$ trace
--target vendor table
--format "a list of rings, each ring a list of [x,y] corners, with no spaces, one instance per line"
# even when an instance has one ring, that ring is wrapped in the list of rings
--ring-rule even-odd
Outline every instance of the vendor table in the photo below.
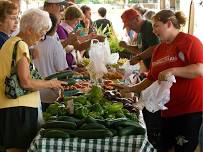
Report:
[[[129,136],[125,136],[119,137],[117,136],[108,138],[98,139],[89,139],[71,138],[63,139],[45,138],[41,138],[38,134],[35,139],[33,141],[28,152],[156,152],[156,151],[151,144],[150,144],[145,135],[141,135],[133,136],[135,135]]]

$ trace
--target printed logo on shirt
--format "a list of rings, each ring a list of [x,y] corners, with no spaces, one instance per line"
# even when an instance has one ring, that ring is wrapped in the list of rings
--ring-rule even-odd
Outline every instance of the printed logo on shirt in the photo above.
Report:
[[[154,67],[159,65],[163,65],[164,64],[173,62],[177,61],[177,57],[175,56],[167,56],[162,58],[161,58],[153,62],[152,63],[153,68]]]
[[[184,144],[189,142],[185,137],[180,135],[181,136],[177,136],[176,139],[177,145],[183,146]]]
[[[184,62],[185,61],[185,57],[183,52],[180,51],[178,54],[179,59]]]

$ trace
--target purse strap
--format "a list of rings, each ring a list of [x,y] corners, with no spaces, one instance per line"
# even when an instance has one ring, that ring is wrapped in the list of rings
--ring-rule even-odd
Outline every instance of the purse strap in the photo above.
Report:
[[[14,66],[15,68],[16,62],[17,48],[18,43],[23,40],[18,40],[15,44],[13,50],[12,58],[11,67],[11,71],[13,71]]]

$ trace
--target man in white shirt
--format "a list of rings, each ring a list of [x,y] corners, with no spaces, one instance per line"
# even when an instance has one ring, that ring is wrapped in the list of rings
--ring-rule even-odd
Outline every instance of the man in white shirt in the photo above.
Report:
[[[56,39],[56,36],[55,36],[58,23],[57,17],[55,15],[51,14],[50,13],[50,17],[52,22],[52,26],[50,30],[46,33],[45,38],[45,39],[39,42],[35,47],[35,48],[39,50],[39,54],[38,58],[34,59],[34,63],[37,68],[42,76],[45,77],[46,77],[55,73],[63,70],[68,68],[68,66],[66,60],[65,52],[61,43],[59,39]],[[55,102],[58,96],[58,92],[57,90],[49,89],[42,89],[44,90],[40,90],[40,95],[42,103],[42,111],[45,111],[49,104]]]

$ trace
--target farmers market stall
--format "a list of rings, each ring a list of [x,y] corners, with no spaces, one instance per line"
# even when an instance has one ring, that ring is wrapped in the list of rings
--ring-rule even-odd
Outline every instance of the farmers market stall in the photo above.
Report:
[[[88,112],[85,108],[88,101],[82,95],[73,99],[74,101],[74,109],[75,113],[68,116],[66,109],[68,105],[62,106],[63,104],[55,103],[48,108],[45,116],[49,118],[43,126],[39,133],[33,141],[30,147],[29,152],[58,151],[56,152],[65,151],[73,151],[77,152],[82,151],[96,151],[129,152],[137,152],[135,151],[144,152],[151,152],[156,151],[153,147],[149,142],[147,138],[145,129],[143,123],[143,119],[139,114],[139,120],[136,113],[130,113],[127,111],[131,108],[128,103],[128,109],[126,110],[121,102],[111,103],[107,101],[101,101],[99,96],[96,96],[101,93],[99,93],[98,87],[92,86],[94,87],[90,90],[91,94],[88,95],[92,97],[92,99],[97,99],[101,102],[105,102],[102,104],[97,102],[97,100],[90,100],[88,108]],[[110,99],[109,92],[109,90],[102,95],[102,99],[106,96]],[[68,96],[65,99],[70,101]],[[109,105],[105,108],[105,105]],[[105,115],[106,112],[109,115]],[[123,102],[125,100],[122,98]],[[93,94],[97,92],[97,94]]]
[[[138,110],[132,105],[135,101],[131,98],[125,98],[114,88],[112,84],[119,82],[118,79],[124,77],[116,72],[112,71],[105,75],[104,76],[101,82],[91,83],[86,76],[67,71],[65,72],[55,74],[47,78],[48,79],[56,78],[65,80],[68,84],[64,86],[64,91],[59,96],[59,97],[55,103],[51,104],[43,115],[45,122],[41,127],[40,131],[33,141],[28,152],[45,151],[73,151],[77,152],[82,151],[106,151],[137,152],[135,151],[144,152],[151,152],[156,151],[147,139],[146,130],[143,124],[143,120]],[[116,81],[112,80],[116,78]]]

